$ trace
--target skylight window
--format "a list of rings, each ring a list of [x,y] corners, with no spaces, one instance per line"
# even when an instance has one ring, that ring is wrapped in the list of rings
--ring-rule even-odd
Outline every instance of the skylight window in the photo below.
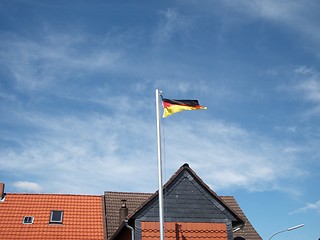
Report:
[[[63,217],[63,211],[59,210],[53,210],[52,212],[51,210],[50,219],[50,223],[62,223]]]
[[[23,224],[33,224],[34,218],[35,217],[29,216],[25,216],[23,219]]]

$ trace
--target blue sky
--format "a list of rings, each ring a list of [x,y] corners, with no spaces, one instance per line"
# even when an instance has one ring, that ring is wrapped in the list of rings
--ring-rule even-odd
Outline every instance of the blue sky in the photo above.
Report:
[[[310,240],[319,238],[320,194],[319,186],[320,106],[320,2],[315,0],[290,0],[156,1],[93,1],[2,0],[0,6],[0,180],[6,183],[6,192],[27,192],[101,194],[105,191],[136,191],[153,192],[157,190],[156,131],[155,122],[155,89],[161,89],[165,98],[198,99],[201,104],[208,107],[207,111],[188,111],[173,115],[162,121],[163,147],[163,166],[165,182],[185,161],[218,195],[233,195],[263,239],[268,239],[274,232],[303,223],[303,228],[281,234],[282,239]]]

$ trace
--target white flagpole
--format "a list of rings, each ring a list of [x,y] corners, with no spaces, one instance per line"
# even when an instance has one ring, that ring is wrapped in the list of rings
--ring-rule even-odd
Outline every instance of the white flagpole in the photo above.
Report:
[[[158,182],[159,188],[158,192],[159,198],[159,212],[160,232],[160,240],[164,240],[164,219],[163,208],[164,210],[163,203],[163,190],[162,171],[162,162],[161,149],[160,120],[160,118],[159,97],[161,93],[157,88],[156,91],[156,108],[157,128],[157,147],[158,167]]]

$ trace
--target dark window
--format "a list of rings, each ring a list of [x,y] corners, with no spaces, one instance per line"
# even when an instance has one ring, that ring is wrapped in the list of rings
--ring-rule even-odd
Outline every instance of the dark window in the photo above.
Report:
[[[57,210],[53,210],[52,212],[51,210],[50,219],[50,223],[62,223],[63,217],[63,211]]]
[[[30,216],[25,216],[23,219],[23,224],[32,224],[34,219],[34,217]]]

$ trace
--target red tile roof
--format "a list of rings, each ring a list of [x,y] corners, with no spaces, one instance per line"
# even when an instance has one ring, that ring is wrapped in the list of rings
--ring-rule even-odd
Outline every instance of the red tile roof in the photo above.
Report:
[[[225,223],[209,223],[187,222],[182,223],[178,222],[165,222],[165,239],[174,239],[172,240],[181,239],[212,239],[227,240],[228,238],[227,231]],[[141,240],[157,240],[160,238],[159,229],[159,222],[141,222],[142,228],[142,235]]]
[[[0,231],[1,239],[14,240],[26,239],[31,240],[59,239],[62,240],[66,239],[71,240],[104,240],[103,207],[103,201],[101,196],[91,195],[75,195],[53,194],[6,194],[5,199],[0,202]],[[49,224],[51,210],[60,210],[64,211],[63,220],[63,224]],[[24,216],[33,216],[34,220],[33,224],[22,224]]]

